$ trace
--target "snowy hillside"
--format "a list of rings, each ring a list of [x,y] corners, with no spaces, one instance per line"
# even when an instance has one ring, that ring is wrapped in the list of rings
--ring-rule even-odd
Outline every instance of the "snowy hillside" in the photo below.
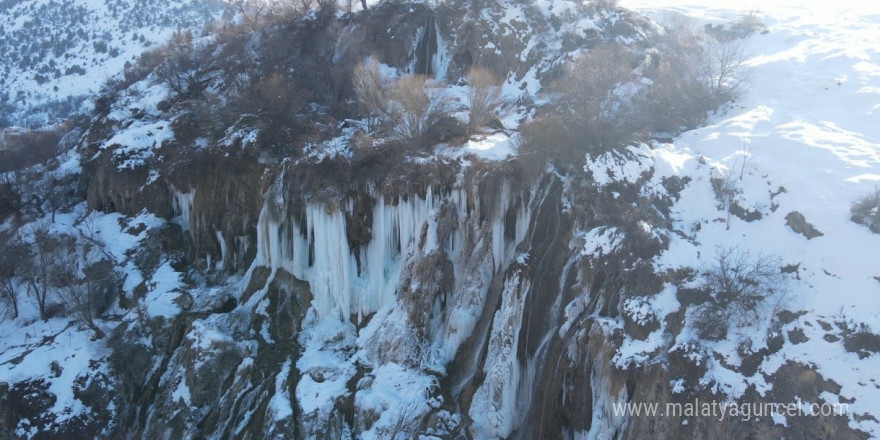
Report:
[[[226,5],[221,1],[190,0],[181,2],[122,0],[62,0],[56,1],[27,0],[0,2],[0,51],[3,55],[0,65],[0,123],[28,126],[56,118],[63,118],[76,110],[83,97],[95,92],[111,77],[121,72],[126,62],[131,62],[144,51],[166,41],[177,30],[201,31],[211,20],[220,18]]]
[[[880,184],[880,49],[876,44],[880,31],[875,5],[862,2],[762,3],[756,15],[768,26],[769,33],[751,37],[746,48],[751,75],[742,98],[704,127],[684,133],[673,142],[646,153],[654,159],[659,172],[692,178],[673,208],[676,230],[681,233],[655,262],[659,270],[710,265],[718,246],[778,255],[784,265],[795,267],[787,308],[800,315],[782,328],[784,347],[761,361],[758,375],[747,377],[734,373],[722,364],[738,365],[737,344],[746,339],[763,339],[764,323],[757,323],[730,340],[705,347],[725,361],[710,359],[706,379],[716,382],[719,390],[737,396],[752,385],[763,391],[774,386],[764,381],[787,361],[816,366],[818,373],[842,386],[839,391],[822,397],[832,402],[849,402],[856,417],[849,425],[880,439],[880,424],[875,417],[880,406],[879,345],[854,348],[843,341],[861,331],[880,333],[880,236],[850,220],[853,202],[872,193]],[[732,8],[730,2],[625,1],[624,5],[641,10],[661,20],[672,12],[695,18],[695,24],[724,22],[746,11]],[[710,179],[732,172],[738,191],[736,202],[748,210],[760,213],[760,220],[746,221],[732,215],[729,228],[711,190]],[[809,238],[786,225],[791,212],[798,212],[823,235]],[[685,338],[676,341],[680,347],[692,342]]]
[[[103,94],[86,120],[45,132],[20,130],[3,137],[5,157],[23,157],[0,181],[0,438],[579,439],[880,438],[880,191],[880,115],[880,17],[872,6],[849,0],[805,6],[780,0],[750,12],[721,0],[623,0],[616,2],[449,0],[442,2],[368,2],[368,10],[322,7],[226,28],[208,38],[180,38]],[[140,51],[218,11],[193,1],[178,9],[151,5],[138,9],[169,20],[165,26],[133,22],[126,11],[138,5],[86,1],[79,6],[85,43],[59,47],[60,57],[4,66],[3,88],[36,105],[96,90],[81,78],[105,78]],[[621,404],[694,402],[733,404],[844,404],[846,412],[813,416],[643,415],[618,411]],[[60,2],[0,2],[3,36],[50,19]],[[742,70],[724,71],[714,58],[727,48],[742,49]],[[16,53],[52,55],[22,42]],[[21,153],[42,142],[41,156]]]

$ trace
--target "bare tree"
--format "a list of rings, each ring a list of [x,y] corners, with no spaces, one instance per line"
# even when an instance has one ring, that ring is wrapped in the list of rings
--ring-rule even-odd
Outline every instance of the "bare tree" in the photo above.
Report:
[[[469,130],[473,132],[480,128],[485,126],[494,115],[500,105],[501,87],[502,80],[490,70],[482,67],[472,67],[467,74],[469,105]]]
[[[354,69],[352,75],[352,83],[361,113],[367,116],[369,127],[374,129],[380,119],[390,117],[389,100],[387,90],[388,86],[385,83],[385,79],[382,74],[380,63],[373,57],[369,57],[368,59],[358,64]]]
[[[428,147],[429,140],[426,136],[451,110],[451,102],[440,87],[422,75],[407,75],[395,81],[390,92],[393,101],[391,117],[392,127],[390,133],[390,137],[404,143],[420,148]]]
[[[337,0],[317,0],[318,9],[323,12],[335,12],[338,7]]]
[[[729,170],[722,172],[720,176],[712,179],[711,182],[716,196],[726,214],[726,229],[730,230],[730,222],[737,195],[741,194],[742,190],[741,186],[744,178],[746,168],[747,168],[751,158],[751,154],[747,146],[741,150],[741,158],[738,165],[734,164]]]
[[[239,82],[233,95],[233,101],[236,106],[236,110],[241,114],[251,114],[269,122],[269,126],[284,124],[290,125],[297,112],[303,108],[303,92],[294,77],[277,72],[267,75],[254,72],[246,72],[238,77]]]
[[[104,311],[118,286],[118,278],[114,271],[112,261],[106,258],[95,258],[92,254],[96,245],[90,242],[79,242],[60,248],[56,254],[58,269],[53,275],[52,282],[56,290],[58,298],[68,311],[79,321],[94,332],[96,338],[103,338],[104,332],[97,324],[95,320]]]
[[[234,5],[237,10],[243,25],[249,28],[255,28],[265,21],[270,12],[270,6],[268,2],[261,0],[236,0]]]
[[[22,201],[20,185],[17,178],[14,177],[15,173],[6,173],[0,181],[0,221],[4,220],[8,217],[13,216],[17,219],[20,215],[21,208],[23,204]]]
[[[78,237],[65,234],[53,234],[44,221],[33,230],[33,245],[19,243],[7,247],[8,254],[0,258],[0,292],[8,297],[7,290],[17,288],[12,277],[17,277],[25,287],[26,294],[36,305],[42,319],[46,321],[52,314],[53,300],[57,300],[69,313],[95,333],[96,337],[103,337],[104,333],[95,321],[108,306],[119,286],[120,278],[114,269],[112,257],[107,253],[102,242],[94,236],[94,229],[87,224],[84,232]],[[8,257],[15,266],[14,274],[10,274]]]
[[[729,100],[735,99],[746,76],[744,67],[746,58],[741,40],[730,37],[712,36],[694,31],[686,20],[672,19],[667,26],[664,36],[660,42],[660,50],[655,56],[656,65],[649,73],[652,84],[645,98],[646,114],[652,129],[674,133],[682,128],[691,128],[704,123],[708,113]]]
[[[293,3],[294,10],[297,15],[304,15],[308,13],[312,9],[316,6],[316,0],[293,0],[289,3]]]
[[[166,58],[164,62],[157,67],[156,74],[179,98],[187,99],[199,97],[206,89],[212,73],[216,70],[211,60],[209,47],[202,43],[194,41],[192,33],[187,31],[175,33],[163,51]]]
[[[71,200],[71,195],[70,188],[65,187],[65,182],[60,181],[54,177],[47,180],[44,185],[39,190],[42,194],[41,201],[46,204],[51,217],[51,222],[55,224],[56,214],[63,205]]]
[[[693,127],[704,123],[708,109],[707,88],[711,83],[711,75],[705,59],[705,50],[701,47],[699,36],[692,30],[689,21],[674,15],[669,21],[664,35],[659,44],[659,52],[653,56],[656,64],[649,74],[652,83],[644,103],[647,119],[652,130],[674,133],[684,127]]]
[[[706,55],[704,61],[706,70],[704,79],[708,83],[708,94],[712,100],[711,104],[717,106],[736,97],[740,86],[744,80],[744,71],[743,67],[746,59],[741,39],[728,38],[710,39],[706,44]]]
[[[612,9],[617,7],[618,5],[618,0],[594,0],[593,3],[594,4],[598,7],[602,9]]]
[[[7,240],[0,249],[0,297],[7,306],[11,310],[13,319],[19,317],[19,297],[18,293],[19,289],[16,280],[16,276],[20,273],[21,262],[29,258],[27,246],[19,241],[18,237]]]
[[[353,85],[361,111],[367,115],[368,123],[371,129],[382,127],[387,138],[420,148],[425,147],[429,141],[426,136],[451,110],[451,102],[440,87],[423,75],[408,75],[389,82],[382,76],[380,64],[372,57],[355,67],[352,76]]]
[[[778,257],[761,254],[753,256],[748,252],[732,248],[719,248],[717,252],[713,264],[704,271],[703,276],[705,287],[709,294],[707,301],[699,305],[697,325],[701,332],[716,334],[721,331],[726,331],[728,323],[732,322],[738,325],[747,325],[762,320],[768,314],[775,314],[786,297],[785,277],[781,270],[781,265]]]
[[[546,109],[547,113],[523,128],[523,144],[520,150],[526,156],[549,157],[560,160],[560,164],[581,164],[587,152],[601,153],[627,144],[635,135],[634,118],[629,114],[632,110],[627,99],[619,93],[621,85],[628,83],[633,79],[632,54],[617,43],[607,43],[596,47],[567,64],[563,76],[549,87],[555,99]]]
[[[618,85],[628,82],[632,79],[631,56],[620,44],[608,43],[596,47],[568,64],[565,77],[554,84],[552,90],[560,95],[560,115],[567,131],[578,134],[582,141],[595,148],[603,150],[625,143],[631,131],[626,125],[627,118],[621,116],[621,102],[614,93]]]
[[[21,260],[20,274],[26,284],[26,294],[34,303],[37,307],[42,320],[47,321],[49,317],[49,301],[51,300],[52,284],[55,273],[59,270],[58,261],[55,257],[57,250],[71,237],[60,237],[50,234],[48,226],[44,223],[39,223],[33,232],[34,244],[29,253],[29,258]]]
[[[314,0],[277,0],[269,2],[262,0],[236,0],[233,4],[239,15],[242,25],[248,28],[254,29],[267,23],[277,22],[292,17],[305,15],[318,3]]]

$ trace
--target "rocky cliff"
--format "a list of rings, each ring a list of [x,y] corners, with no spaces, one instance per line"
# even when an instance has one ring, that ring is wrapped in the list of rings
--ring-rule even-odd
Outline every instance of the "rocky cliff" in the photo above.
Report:
[[[609,42],[629,47],[629,70],[649,69],[661,28],[645,18],[620,8],[562,2],[452,1],[437,5],[386,2],[354,15],[326,11],[179,43],[185,48],[167,55],[182,72],[155,65],[101,97],[78,142],[32,173],[21,191],[35,193],[51,179],[68,194],[50,223],[39,224],[45,203],[22,198],[18,235],[69,234],[101,245],[121,276],[111,302],[95,321],[108,334],[102,339],[75,314],[59,314],[23,324],[27,335],[4,363],[16,378],[0,386],[1,428],[5,437],[134,438],[512,438],[867,438],[846,415],[793,419],[783,425],[768,417],[748,421],[700,416],[636,416],[616,410],[619,403],[712,401],[771,402],[841,398],[841,386],[796,360],[758,371],[786,343],[781,328],[799,318],[795,312],[777,313],[749,344],[740,341],[738,359],[723,358],[718,347],[694,343],[693,308],[709,301],[694,281],[699,274],[686,268],[670,269],[657,262],[673,243],[697,232],[681,225],[677,206],[686,190],[711,194],[712,165],[654,142],[588,153],[584,163],[567,164],[537,156],[491,155],[481,147],[521,143],[520,130],[553,95],[540,93],[564,73],[564,62]],[[453,96],[452,113],[464,113],[468,70],[475,65],[492,67],[505,97],[496,128],[468,134],[461,114],[442,121],[443,135],[427,149],[385,140],[360,105],[350,72],[371,55],[392,78],[418,73],[433,76]],[[712,381],[716,362],[753,380],[747,389],[731,391],[723,380]],[[47,378],[29,378],[22,371],[31,363],[52,365]],[[674,165],[680,159],[696,165],[691,176],[683,176]],[[84,348],[75,352],[56,349],[60,343]]]

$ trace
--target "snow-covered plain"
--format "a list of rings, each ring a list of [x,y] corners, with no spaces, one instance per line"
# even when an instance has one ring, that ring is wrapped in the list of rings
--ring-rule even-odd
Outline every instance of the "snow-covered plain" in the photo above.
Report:
[[[799,265],[788,283],[788,310],[807,312],[782,328],[786,341],[782,349],[763,361],[757,374],[749,378],[731,371],[709,355],[706,381],[734,398],[751,385],[762,393],[774,386],[763,381],[789,360],[813,366],[824,377],[841,385],[839,397],[826,392],[823,398],[834,403],[852,400],[850,426],[880,439],[880,424],[875,417],[880,404],[880,353],[863,357],[844,349],[843,341],[834,339],[847,330],[864,326],[876,335],[880,328],[880,237],[850,220],[850,205],[880,185],[880,45],[880,17],[876,3],[844,0],[831,2],[763,2],[754,9],[757,16],[768,28],[768,33],[751,35],[745,46],[749,76],[741,98],[702,127],[682,134],[670,144],[640,151],[654,159],[655,178],[672,175],[692,178],[672,210],[676,230],[669,248],[654,263],[659,270],[687,267],[708,268],[720,246],[779,256],[783,265]],[[654,0],[623,0],[620,5],[643,12],[661,22],[679,14],[692,18],[694,27],[736,20],[751,5],[720,1]],[[735,179],[737,205],[761,213],[762,219],[748,222],[731,215],[729,224],[712,191],[710,179],[731,173]],[[730,366],[740,363],[737,346],[751,337],[760,349],[768,323],[755,323],[716,343],[702,343],[707,350],[722,356]],[[795,210],[824,235],[810,239],[786,226],[786,216]],[[803,330],[807,342],[791,342],[786,334],[795,328]],[[624,347],[620,357],[636,357],[645,350]],[[697,336],[679,335],[675,343],[682,348]],[[587,167],[601,168],[602,158]]]

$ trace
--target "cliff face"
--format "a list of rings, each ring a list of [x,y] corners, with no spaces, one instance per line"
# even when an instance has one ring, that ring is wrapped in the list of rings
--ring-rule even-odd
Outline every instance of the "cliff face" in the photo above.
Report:
[[[625,338],[649,341],[651,333],[675,332],[675,317],[660,309],[646,314],[633,312],[628,305],[658,295],[678,302],[669,279],[653,273],[647,262],[666,245],[667,215],[662,210],[671,195],[659,187],[649,194],[639,191],[656,177],[646,173],[633,182],[614,182],[614,191],[601,191],[592,180],[548,173],[529,178],[516,163],[471,163],[436,159],[387,170],[383,181],[345,186],[316,198],[302,181],[315,165],[282,164],[233,190],[245,192],[260,187],[259,208],[233,215],[220,204],[199,203],[200,194],[213,186],[193,186],[187,198],[176,194],[177,223],[189,231],[189,257],[214,262],[213,271],[223,272],[233,252],[218,245],[214,235],[194,233],[215,218],[234,225],[241,216],[255,219],[238,243],[249,264],[220,287],[189,291],[180,315],[129,322],[117,329],[113,362],[120,372],[130,371],[131,353],[147,353],[148,375],[132,377],[122,373],[119,426],[140,437],[161,436],[339,438],[353,433],[387,439],[402,431],[445,438],[574,438],[582,434],[636,439],[662,430],[668,438],[712,438],[762,429],[769,435],[783,429],[761,424],[728,425],[708,420],[688,425],[673,417],[626,417],[613,409],[619,402],[678,402],[719,397],[709,390],[672,393],[671,382],[680,377],[700,377],[702,368],[684,353],[656,351],[663,361],[635,363],[620,360]],[[611,225],[629,232],[621,242],[598,253],[587,251],[604,239],[582,233]],[[826,385],[814,375],[801,384],[800,396],[818,396]],[[629,218],[622,206],[649,205],[661,213]],[[825,421],[837,435],[854,435],[840,418]],[[776,379],[800,381],[793,371],[782,371]],[[216,248],[215,257],[190,250]],[[642,230],[644,218],[652,222],[653,232]],[[143,346],[144,335],[150,335],[151,345]]]
[[[406,426],[424,434],[533,438],[537,436],[553,438],[590,430],[593,419],[579,416],[598,397],[621,392],[611,384],[626,382],[606,368],[591,366],[609,335],[591,329],[593,309],[584,309],[582,320],[560,336],[566,305],[594,285],[595,293],[588,302],[615,313],[617,291],[601,287],[589,274],[573,233],[579,212],[563,209],[563,180],[550,174],[531,185],[524,184],[523,175],[509,164],[464,165],[451,161],[417,166],[405,175],[413,192],[393,184],[358,186],[337,201],[313,200],[297,189],[298,168],[286,165],[268,179],[255,232],[244,246],[256,252],[241,280],[224,288],[231,302],[201,308],[197,305],[176,317],[132,324],[118,334],[120,344],[137,344],[145,333],[153,335],[152,374],[120,385],[133,391],[132,419],[121,423],[140,435],[270,436],[275,435],[336,438],[348,431],[387,437]],[[190,217],[180,223],[192,225],[202,216],[197,207],[200,187],[196,187],[193,206],[178,209]],[[442,184],[431,183],[434,173],[456,176]],[[129,347],[119,353],[129,353],[146,347]],[[196,234],[193,248],[204,248]],[[620,430],[620,423],[599,429]]]
[[[675,318],[654,303],[652,312],[632,312],[632,302],[683,301],[662,275],[655,275],[645,263],[665,246],[665,215],[658,215],[651,235],[635,228],[620,244],[597,254],[584,251],[602,240],[581,233],[602,219],[623,229],[641,219],[627,219],[612,206],[651,203],[662,208],[666,193],[638,194],[636,184],[619,184],[618,198],[594,188],[595,183],[549,173],[530,180],[514,163],[463,164],[455,161],[434,160],[407,168],[403,187],[391,169],[386,182],[349,187],[338,199],[314,198],[302,189],[299,176],[307,171],[289,163],[241,188],[263,187],[259,213],[240,247],[254,254],[242,275],[230,277],[221,286],[187,290],[174,301],[182,305],[179,315],[130,321],[116,330],[111,362],[118,372],[119,429],[142,438],[160,436],[335,438],[357,435],[388,439],[401,432],[445,438],[575,438],[584,434],[629,439],[663,431],[665,438],[734,436],[759,429],[767,435],[782,434],[781,428],[759,423],[732,425],[706,419],[682,425],[682,417],[627,417],[613,408],[621,402],[680,402],[719,397],[707,389],[673,393],[671,385],[677,378],[699,378],[702,367],[682,352],[646,351],[648,362],[622,359],[625,339],[651,341],[651,333],[675,332]],[[794,370],[778,372],[774,380],[799,382],[798,396],[818,396],[827,387],[819,376],[806,377]],[[178,206],[179,224],[192,226],[211,217],[197,209],[200,186],[195,187],[192,207]],[[187,241],[194,250],[217,246],[213,235],[190,234]],[[837,435],[858,438],[839,417],[822,422]],[[212,259],[214,271],[222,272],[232,253],[228,248]],[[133,376],[130,362],[135,353],[150,367]]]

